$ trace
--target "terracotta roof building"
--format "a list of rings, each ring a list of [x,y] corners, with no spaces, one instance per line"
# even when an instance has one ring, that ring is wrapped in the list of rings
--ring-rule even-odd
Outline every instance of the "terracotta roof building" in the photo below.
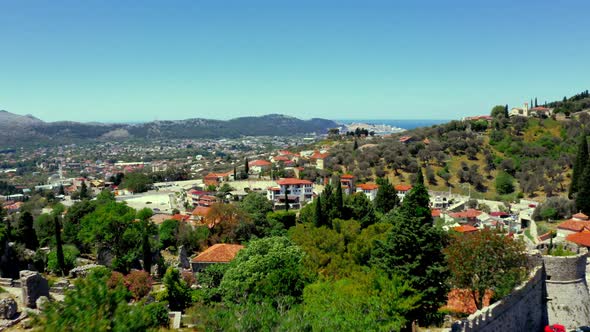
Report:
[[[590,230],[586,229],[584,229],[584,230],[580,232],[567,235],[566,240],[577,244],[581,246],[590,247]]]
[[[460,226],[454,227],[453,230],[454,230],[461,233],[468,233],[477,232],[478,230],[479,229],[475,227],[470,225],[462,225]]]
[[[204,251],[192,259],[191,264],[193,272],[198,272],[209,266],[213,264],[224,263],[228,263],[233,260],[239,251],[245,247],[237,244],[215,244]]]

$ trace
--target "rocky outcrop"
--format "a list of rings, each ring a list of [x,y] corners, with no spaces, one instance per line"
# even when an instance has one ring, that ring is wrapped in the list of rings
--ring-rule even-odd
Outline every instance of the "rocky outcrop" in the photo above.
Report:
[[[75,278],[82,277],[86,277],[91,271],[93,269],[101,266],[102,265],[92,264],[87,264],[89,265],[79,266],[71,270],[70,269],[69,275],[70,277]]]
[[[49,296],[49,286],[47,280],[37,272],[28,270],[20,271],[20,281],[22,289],[22,300],[24,305],[29,308],[36,308],[36,303],[37,299],[41,296]]]
[[[49,298],[45,296],[40,296],[36,301],[36,305],[37,309],[42,310],[44,310],[49,302]]]

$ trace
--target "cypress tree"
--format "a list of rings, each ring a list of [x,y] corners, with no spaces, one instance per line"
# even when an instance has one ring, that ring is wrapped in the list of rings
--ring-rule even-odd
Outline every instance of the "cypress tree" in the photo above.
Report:
[[[375,210],[385,214],[387,213],[399,205],[399,199],[395,190],[395,189],[386,178],[380,178],[377,182],[379,186],[376,196],[374,200],[374,204]]]
[[[286,189],[285,191],[284,197],[285,199],[285,211],[287,211],[288,213],[289,208],[288,197],[288,193]]]
[[[590,214],[590,167],[585,167],[585,168],[579,183],[579,186],[575,201],[577,210],[578,210],[586,214]]]
[[[389,275],[398,275],[408,282],[421,296],[420,305],[409,314],[410,320],[419,320],[421,324],[427,325],[436,320],[436,314],[440,306],[444,304],[448,290],[447,280],[448,274],[444,255],[442,251],[448,241],[446,234],[442,229],[432,225],[432,219],[429,204],[429,194],[422,182],[423,178],[421,171],[417,174],[414,186],[406,195],[400,209],[395,210],[391,215],[386,217],[392,225],[385,240],[376,241],[371,256],[370,265],[382,270]]]
[[[318,196],[315,203],[315,209],[314,224],[317,228],[318,227],[322,226],[323,222],[323,216],[322,209],[321,196]]]
[[[573,167],[573,171],[571,181],[569,195],[570,199],[574,197],[572,196],[580,190],[580,182],[588,161],[589,155],[587,139],[585,135],[583,135],[580,140],[576,157]]]
[[[354,141],[353,150],[357,150],[358,148],[358,143],[356,139]]]
[[[416,177],[413,184],[415,186],[420,185],[424,186],[424,178],[423,176],[422,169],[419,169],[419,170],[416,175]]]
[[[538,107],[537,100],[537,99],[535,96],[534,103],[534,107]]]
[[[337,211],[337,217],[341,217],[343,209],[343,195],[342,186],[340,182],[340,178],[339,177],[336,190],[335,201],[335,208]]]
[[[430,209],[430,199],[428,191],[425,186],[421,168],[417,174],[413,187],[406,195],[401,205],[402,213],[409,217],[413,217],[420,218],[423,223],[432,223],[432,217]]]
[[[62,245],[61,234],[61,229],[59,220],[58,215],[54,216],[55,233],[56,243],[56,250],[57,262],[59,271],[61,271],[62,275],[62,276],[66,274],[65,267],[65,263]]]
[[[248,158],[245,158],[245,178],[248,178],[249,172],[249,163]]]
[[[80,198],[81,200],[89,198],[88,190],[86,185],[84,180],[83,180],[80,189]]]
[[[233,170],[234,180],[237,180],[237,170],[235,164]]]
[[[143,261],[143,265],[144,271],[150,273],[152,264],[152,252],[149,240],[149,229],[150,225],[148,220],[142,221],[143,225],[142,230],[143,231],[142,238],[142,247]]]

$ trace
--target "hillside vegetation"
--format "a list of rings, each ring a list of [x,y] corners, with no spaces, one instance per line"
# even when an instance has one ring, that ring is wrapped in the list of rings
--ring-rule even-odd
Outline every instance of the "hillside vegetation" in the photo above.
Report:
[[[580,136],[589,131],[590,117],[586,112],[575,114],[572,118],[559,121],[554,118],[508,117],[505,106],[496,106],[492,112],[493,120],[455,121],[426,128],[420,128],[390,137],[348,139],[333,147],[327,165],[327,173],[351,173],[356,176],[359,182],[375,181],[378,177],[387,177],[394,183],[411,183],[413,174],[421,167],[424,171],[429,189],[437,191],[450,191],[480,198],[514,200],[518,197],[537,198],[566,195],[571,181],[571,170]],[[409,142],[400,142],[401,135],[413,137]]]

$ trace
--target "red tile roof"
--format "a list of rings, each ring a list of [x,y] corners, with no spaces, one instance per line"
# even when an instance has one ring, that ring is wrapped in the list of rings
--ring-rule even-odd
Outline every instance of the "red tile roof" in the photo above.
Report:
[[[277,181],[277,184],[282,185],[310,185],[314,183],[310,182],[312,181],[299,179],[293,178],[285,178]]]
[[[589,218],[588,216],[583,213],[579,212],[579,213],[574,214],[572,217],[576,219],[584,220],[588,220]]]
[[[412,185],[402,184],[397,184],[399,185],[395,185],[394,187],[396,191],[408,191],[412,189]]]
[[[439,209],[432,209],[431,212],[431,216],[434,217],[440,217],[441,213],[441,210]]]
[[[342,179],[354,179],[354,175],[349,174],[345,174],[340,177]]]
[[[249,161],[249,166],[271,166],[272,164],[271,162],[264,160],[255,160],[250,162]]]
[[[279,156],[273,157],[274,161],[281,161],[285,162],[286,161],[290,161],[290,159],[286,156],[280,155],[282,156]]]
[[[315,151],[313,155],[309,158],[314,159],[324,159],[328,157],[330,155],[327,153],[321,153],[317,151]]]
[[[452,228],[456,231],[462,233],[469,233],[478,231],[479,230],[475,227],[470,225],[463,225]]]
[[[399,142],[405,143],[406,142],[410,141],[412,138],[412,136],[403,136],[399,138]]]
[[[590,232],[588,229],[584,229],[584,230],[578,233],[574,233],[567,236],[566,239],[568,241],[573,242],[579,245],[583,246],[590,247]]]
[[[245,246],[234,244],[215,244],[204,251],[194,258],[193,257],[192,262],[199,263],[227,263],[234,259],[236,255]]]
[[[211,209],[211,207],[202,206],[198,206],[193,210],[192,214],[196,216],[205,217],[206,217]]]
[[[474,209],[469,209],[467,210],[454,213],[450,213],[449,215],[454,218],[475,218],[480,215],[482,214],[482,212]]]
[[[579,232],[586,228],[590,229],[590,221],[577,220],[573,219],[569,219],[561,223],[556,227],[559,229],[569,230],[572,231]]]
[[[364,183],[362,184],[358,184],[357,187],[363,190],[373,190],[378,189],[379,186],[377,184],[369,183]]]
[[[175,214],[169,219],[172,219],[180,221],[185,221],[189,219],[190,217],[189,215]]]

